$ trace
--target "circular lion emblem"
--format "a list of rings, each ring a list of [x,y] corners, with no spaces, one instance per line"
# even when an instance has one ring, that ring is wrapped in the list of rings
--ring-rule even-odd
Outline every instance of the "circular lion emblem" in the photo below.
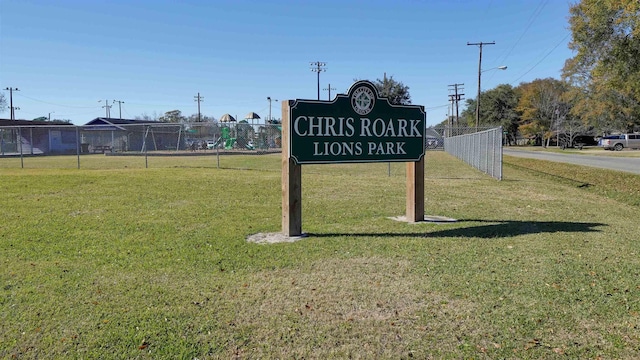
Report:
[[[352,107],[357,114],[361,115],[365,115],[372,111],[375,103],[375,95],[373,91],[369,88],[365,86],[361,86],[354,91],[352,95],[351,100]]]

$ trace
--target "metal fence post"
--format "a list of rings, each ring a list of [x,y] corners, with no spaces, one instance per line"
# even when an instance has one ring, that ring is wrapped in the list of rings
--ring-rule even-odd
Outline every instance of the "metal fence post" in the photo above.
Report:
[[[22,136],[21,127],[18,127],[18,132],[19,148],[21,164],[21,168],[24,168],[23,152],[22,141]]]
[[[77,161],[77,168],[80,169],[80,133],[79,128],[80,127],[76,126],[76,143]]]

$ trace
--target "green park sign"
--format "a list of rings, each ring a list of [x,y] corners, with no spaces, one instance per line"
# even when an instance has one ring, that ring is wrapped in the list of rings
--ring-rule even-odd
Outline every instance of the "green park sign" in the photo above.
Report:
[[[358,81],[351,86],[347,94],[339,94],[333,101],[291,100],[289,104],[289,157],[298,164],[329,163],[402,162],[416,162],[421,160],[424,155],[425,143],[425,124],[426,114],[423,106],[415,105],[391,105],[386,98],[380,98],[373,83],[366,81]]]

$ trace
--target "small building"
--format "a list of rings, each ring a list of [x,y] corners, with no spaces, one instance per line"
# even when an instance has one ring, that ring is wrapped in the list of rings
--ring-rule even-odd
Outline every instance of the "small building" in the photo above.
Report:
[[[173,150],[185,148],[181,124],[165,123],[154,121],[105,118],[97,118],[80,127],[72,124],[37,120],[20,120],[0,119],[0,156],[19,155],[51,155],[66,154],[120,152],[131,151],[135,152],[161,150]]]
[[[75,126],[71,124],[32,120],[20,120],[0,119],[0,155],[6,155],[25,154],[30,155],[53,154],[75,154],[78,150],[78,133]]]

